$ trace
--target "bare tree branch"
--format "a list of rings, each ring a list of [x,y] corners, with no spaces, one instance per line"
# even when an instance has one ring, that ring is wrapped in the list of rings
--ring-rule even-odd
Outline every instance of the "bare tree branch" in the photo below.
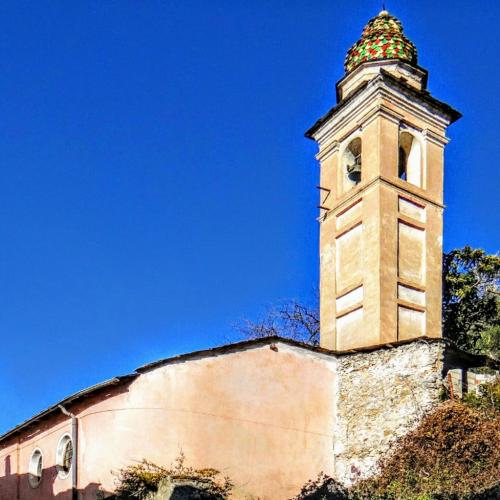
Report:
[[[277,307],[271,308],[261,321],[254,321],[246,319],[236,325],[236,329],[241,333],[244,338],[251,339],[263,338],[271,336],[279,336],[314,345],[319,345],[319,315],[317,306],[309,306],[302,304],[297,301],[289,301]]]

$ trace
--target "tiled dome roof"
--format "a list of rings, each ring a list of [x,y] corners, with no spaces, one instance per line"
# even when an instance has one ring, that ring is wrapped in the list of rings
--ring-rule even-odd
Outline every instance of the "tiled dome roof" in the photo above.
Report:
[[[350,72],[363,62],[372,60],[395,59],[399,59],[412,64],[417,64],[417,50],[413,43],[403,34],[403,28],[401,22],[384,10],[377,16],[370,20],[364,29],[360,40],[353,45],[348,52],[344,64],[346,72]]]

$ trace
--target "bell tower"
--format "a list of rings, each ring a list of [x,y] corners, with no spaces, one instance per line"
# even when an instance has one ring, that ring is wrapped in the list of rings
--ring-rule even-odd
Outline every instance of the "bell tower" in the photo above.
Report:
[[[417,51],[412,42],[405,37],[400,21],[383,10],[379,15],[369,21],[360,39],[348,52],[345,62],[346,75],[336,84],[337,104],[313,125],[305,135],[318,143],[320,168],[320,318],[322,347],[339,351],[386,344],[423,337],[441,337],[442,237],[444,149],[447,143],[446,128],[461,116],[456,110],[432,97],[427,90],[427,71],[417,65]]]

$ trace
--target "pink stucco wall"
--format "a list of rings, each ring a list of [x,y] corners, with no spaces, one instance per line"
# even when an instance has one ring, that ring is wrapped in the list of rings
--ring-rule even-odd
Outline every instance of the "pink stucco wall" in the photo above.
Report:
[[[95,498],[97,487],[112,492],[115,479],[113,472],[125,465],[145,459],[164,465],[170,465],[183,450],[188,464],[197,467],[212,467],[231,477],[236,485],[234,498],[256,497],[277,500],[292,497],[307,480],[313,478],[321,471],[333,470],[333,451],[335,358],[284,344],[278,344],[278,353],[266,345],[220,355],[167,364],[144,373],[127,387],[112,388],[71,408],[79,416],[79,496],[83,499]],[[57,479],[55,471],[55,450],[60,437],[71,429],[69,419],[58,415],[37,426],[14,442],[5,444],[0,451],[0,500],[70,498],[71,479]],[[44,454],[44,476],[39,487],[33,490],[28,484],[27,471],[30,454],[38,446]],[[7,462],[11,471],[5,472]]]
[[[71,495],[67,492],[71,485],[71,479],[56,479],[57,473],[55,466],[55,457],[57,445],[61,436],[70,431],[71,426],[67,419],[61,415],[57,416],[30,429],[17,438],[14,442],[0,450],[0,500],[29,499],[49,499],[53,498],[70,499]],[[43,479],[38,488],[34,489],[29,486],[27,473],[29,461],[33,450],[38,447],[42,451],[44,468]]]

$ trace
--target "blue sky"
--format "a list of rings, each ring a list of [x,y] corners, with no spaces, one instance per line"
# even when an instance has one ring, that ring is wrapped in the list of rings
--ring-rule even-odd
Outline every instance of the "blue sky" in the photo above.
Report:
[[[345,52],[358,38],[366,21],[380,10],[379,1],[289,0],[77,1],[3,1],[0,7],[0,278],[0,329],[3,345],[0,363],[0,433],[72,392],[158,358],[226,342],[235,338],[233,324],[242,318],[257,318],[268,305],[287,298],[310,301],[318,279],[316,204],[318,172],[315,144],[302,137],[305,130],[334,104],[334,84],[342,75]],[[389,1],[387,7],[400,18],[419,51],[419,63],[430,71],[429,90],[464,113],[464,118],[450,128],[446,160],[445,249],[471,244],[495,253],[498,249],[499,63],[497,58],[499,3],[492,1]]]

